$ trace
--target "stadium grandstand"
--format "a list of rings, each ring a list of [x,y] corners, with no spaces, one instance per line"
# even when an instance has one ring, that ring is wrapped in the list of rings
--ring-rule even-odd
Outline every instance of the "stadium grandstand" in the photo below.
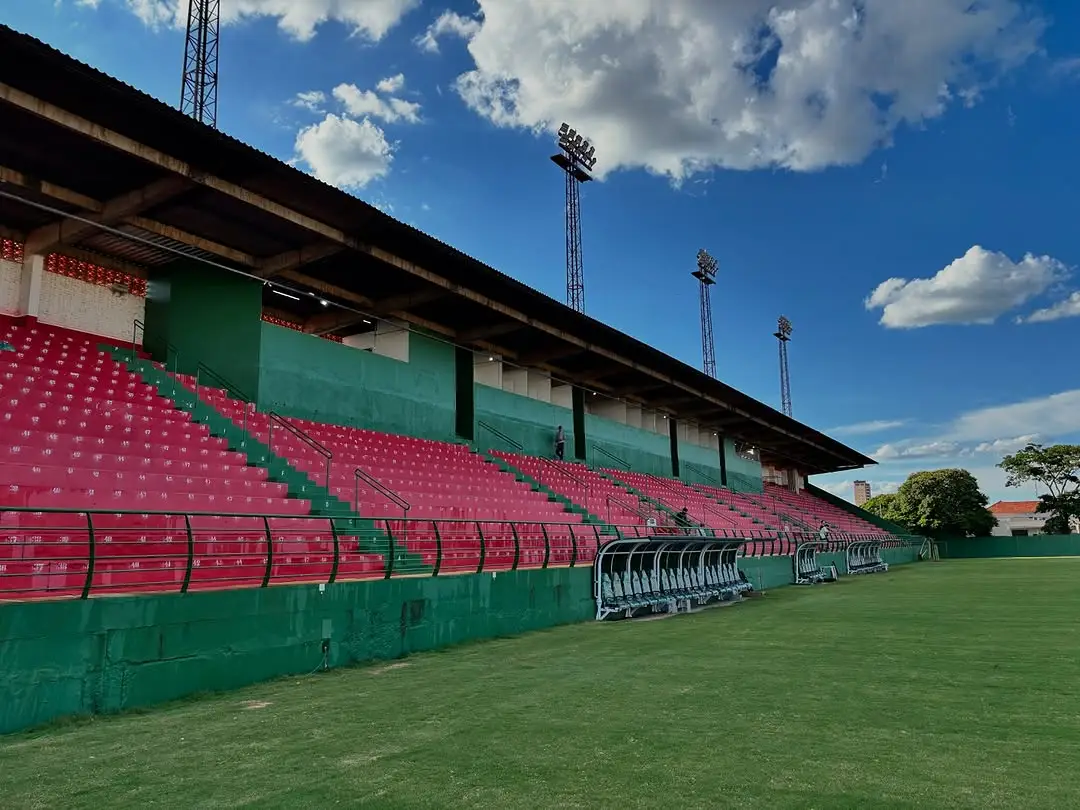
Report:
[[[626,581],[614,596],[617,612],[683,598],[737,597],[749,581],[727,568],[774,559],[789,573],[801,547],[838,553],[858,542],[861,556],[905,543],[897,529],[812,487],[807,476],[872,465],[872,459],[661,352],[566,306],[353,198],[21,33],[0,26],[0,428],[1,432],[0,599],[13,601],[254,588],[512,571],[588,568],[608,544],[633,541],[658,560],[691,542],[702,560],[717,555],[698,582]],[[560,425],[566,431],[566,460],[553,460],[553,436]]]

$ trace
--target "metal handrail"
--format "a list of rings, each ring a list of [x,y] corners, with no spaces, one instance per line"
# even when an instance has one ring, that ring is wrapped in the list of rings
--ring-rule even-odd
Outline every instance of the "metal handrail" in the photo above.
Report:
[[[165,373],[169,378],[171,399],[175,400],[177,381],[176,376],[179,372],[180,350],[171,342],[166,341]],[[138,357],[138,346],[141,345],[137,339],[139,330],[143,331],[143,345],[145,341],[145,322],[139,319],[134,319],[132,327],[132,344],[129,363],[133,367]],[[172,366],[171,373],[169,368],[170,362]]]
[[[291,423],[284,417],[272,411],[269,413],[268,434],[268,446],[273,453],[273,427],[276,423],[287,429],[290,433],[304,442],[322,456],[325,461],[325,486],[329,489],[333,455],[332,451],[301,429]]]
[[[652,509],[652,514],[645,510],[639,507],[635,507],[619,499],[609,495],[606,500],[609,522],[611,515],[611,507],[613,504],[637,516],[646,522],[654,516],[659,519],[657,525],[659,527],[671,528],[675,525],[670,515],[666,514],[662,510]]]
[[[677,500],[681,499],[683,503],[684,507],[688,506],[689,499],[687,491],[681,492],[675,488],[673,484],[661,477],[653,474],[646,474],[647,478],[657,482],[670,491]],[[684,484],[685,487],[693,491],[692,487]]]
[[[388,487],[361,468],[357,467],[354,471],[354,502],[359,513],[359,495],[360,481],[364,481],[371,488],[388,498],[403,510],[404,519],[408,520],[407,516],[412,507],[410,503],[398,493]]]
[[[581,543],[594,543],[597,553],[613,529],[616,538],[649,536],[646,526],[609,526],[602,537],[599,526],[582,523],[484,520],[369,518],[358,520],[352,517],[157,510],[73,509],[30,507],[0,507],[0,514],[71,515],[73,525],[29,526],[24,529],[5,520],[6,549],[62,545],[80,550],[66,557],[32,555],[24,559],[6,558],[0,572],[0,599],[67,596],[86,599],[93,594],[128,593],[134,590],[188,591],[194,581],[205,587],[264,587],[276,583],[315,582],[332,583],[338,580],[339,564],[348,560],[359,540],[361,553],[385,556],[384,568],[358,575],[358,579],[423,574],[434,576],[459,562],[456,572],[465,573],[503,570],[522,566],[550,567],[555,550],[570,567],[594,559]],[[126,544],[147,547],[134,537],[148,533],[146,526],[104,526],[108,517],[126,516],[163,516],[175,519],[175,525],[160,530],[181,532],[186,541],[176,542],[176,553],[108,553]],[[220,546],[228,541],[226,528],[193,528],[193,520],[200,517],[247,518],[253,525],[235,528],[237,542],[263,544],[264,551],[222,552]],[[271,527],[271,521],[314,521],[327,527],[315,529],[324,559],[307,562],[318,547],[299,552],[287,545],[298,542],[295,536],[275,537],[290,530],[281,524]],[[753,546],[747,555],[789,554],[800,535],[773,534],[768,537],[746,537],[746,532],[725,532],[725,536],[742,537]],[[869,538],[887,548],[921,546],[923,537],[887,535]],[[495,526],[513,535],[512,561],[505,546],[493,547],[485,537]],[[126,572],[164,575],[164,581],[127,585],[112,578]],[[400,567],[417,558],[430,561],[430,553],[416,552],[408,544],[434,542],[435,564],[423,561],[421,570]],[[322,567],[313,573],[283,573],[279,566],[297,567],[296,554],[303,554],[304,564]],[[86,540],[66,538],[55,543],[41,542],[51,534],[74,531],[86,532]],[[838,533],[831,535],[825,547],[839,548],[850,539],[863,536]],[[566,544],[556,547],[550,532],[561,528]],[[206,558],[229,558],[224,565],[199,565]],[[195,533],[212,532],[201,550]],[[376,550],[364,551],[364,537],[370,535]],[[15,542],[20,532],[28,536],[28,542]],[[453,536],[456,527],[464,532],[460,539]],[[224,576],[212,577],[214,571],[225,571]],[[399,538],[405,538],[403,546],[395,546]],[[434,539],[424,538],[424,527]]]
[[[254,400],[233,383],[204,363],[200,362],[196,366],[195,383],[195,403],[193,412],[196,416],[198,407],[201,401],[200,390],[202,383],[202,376],[204,375],[221,384],[223,390],[234,398],[244,403],[242,428],[245,434],[248,435],[248,417],[249,411],[254,405]]]
[[[486,429],[498,438],[506,442],[520,453],[525,454],[525,450],[523,445],[499,430],[495,428],[488,423],[481,420],[477,420],[477,427]]]
[[[478,421],[477,425],[486,429],[518,450],[521,455],[538,460],[554,471],[576,482],[584,488],[586,498],[588,499],[591,489],[590,483],[572,473],[556,462],[541,456],[529,456],[522,445],[484,421]]]
[[[710,475],[706,468],[691,462],[684,462],[684,466],[688,469],[695,472],[701,477],[712,483],[715,487],[723,487],[722,482]]]
[[[615,462],[625,471],[631,471],[632,467],[628,462],[599,445],[594,443],[591,446],[594,451],[597,451]]]
[[[133,365],[138,355],[138,346],[140,345],[137,339],[137,332],[141,329],[143,333],[143,342],[145,342],[145,323],[139,319],[133,319],[132,334],[131,359],[130,361]]]

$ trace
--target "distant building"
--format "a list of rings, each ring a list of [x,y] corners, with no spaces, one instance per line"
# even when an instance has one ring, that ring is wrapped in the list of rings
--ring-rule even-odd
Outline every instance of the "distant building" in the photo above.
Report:
[[[998,520],[998,524],[992,531],[992,536],[1010,536],[1019,537],[1044,534],[1043,528],[1048,515],[1038,513],[1039,501],[1000,501],[990,506],[990,510]]]
[[[854,481],[854,502],[856,506],[863,506],[866,502],[872,498],[872,493],[870,484],[865,481]]]

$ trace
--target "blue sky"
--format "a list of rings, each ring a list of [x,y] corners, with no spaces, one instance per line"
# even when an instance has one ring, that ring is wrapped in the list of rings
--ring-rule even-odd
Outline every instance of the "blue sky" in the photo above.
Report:
[[[368,201],[561,300],[564,286],[562,181],[549,160],[553,132],[565,118],[596,140],[601,178],[582,194],[587,312],[694,365],[701,364],[696,291],[690,275],[697,249],[708,248],[721,262],[714,303],[718,376],[771,405],[779,402],[774,320],[786,314],[795,325],[791,354],[794,415],[881,460],[866,476],[882,491],[915,470],[962,465],[977,474],[992,499],[1032,496],[1005,488],[995,463],[1030,435],[1049,442],[1080,439],[1080,371],[1068,355],[1080,332],[1080,240],[1075,211],[1080,165],[1075,145],[1080,129],[1080,9],[1073,3],[984,0],[971,12],[968,0],[738,0],[715,10],[695,0],[627,0],[612,4],[571,4],[555,0],[432,2],[428,0],[223,0],[220,128]],[[6,0],[3,20],[174,105],[178,101],[183,44],[174,0]],[[819,481],[850,498],[851,473]]]

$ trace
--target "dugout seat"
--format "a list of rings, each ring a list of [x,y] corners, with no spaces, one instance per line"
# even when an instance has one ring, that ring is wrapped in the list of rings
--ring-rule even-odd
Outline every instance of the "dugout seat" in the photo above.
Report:
[[[846,565],[846,573],[851,574],[866,574],[883,572],[888,570],[888,565],[884,560],[882,554],[882,540],[878,538],[856,540],[848,544],[845,555]]]
[[[734,600],[753,590],[737,566],[742,544],[737,541],[709,538],[656,537],[643,539],[618,539],[605,544],[598,553],[594,571],[594,592],[598,620],[616,617],[630,618],[651,613],[672,613],[691,610],[713,602]]]

